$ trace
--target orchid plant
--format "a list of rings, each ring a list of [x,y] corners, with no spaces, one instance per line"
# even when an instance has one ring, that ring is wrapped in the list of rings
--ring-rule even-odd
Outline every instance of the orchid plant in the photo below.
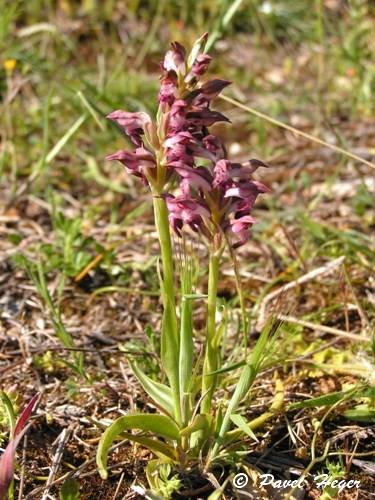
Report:
[[[219,79],[201,81],[211,62],[211,57],[204,52],[207,34],[196,41],[189,55],[177,41],[172,44],[163,61],[158,111],[155,122],[146,112],[114,111],[107,116],[120,127],[136,146],[133,151],[120,150],[108,156],[108,160],[118,160],[124,165],[127,172],[139,178],[152,194],[155,222],[160,244],[161,260],[159,271],[163,309],[161,333],[161,365],[168,383],[152,380],[133,359],[128,360],[133,372],[160,412],[155,414],[130,414],[119,418],[106,429],[101,438],[97,455],[97,464],[102,477],[107,478],[107,456],[114,440],[126,438],[147,447],[158,457],[148,465],[148,477],[152,487],[156,491],[155,471],[164,464],[186,467],[201,462],[207,467],[222,456],[227,445],[234,443],[245,435],[253,435],[252,429],[241,415],[235,414],[239,404],[247,394],[264,359],[268,330],[263,332],[251,354],[245,354],[235,391],[225,409],[215,398],[223,372],[223,325],[217,319],[217,297],[221,259],[226,248],[234,259],[236,249],[247,241],[255,220],[251,213],[258,195],[266,193],[268,188],[251,177],[257,168],[266,166],[263,162],[254,159],[241,163],[229,161],[225,147],[221,140],[208,129],[217,122],[229,122],[227,117],[211,108],[212,102],[231,82]],[[207,295],[194,294],[194,275],[185,244],[194,233],[198,234],[207,247],[209,258]],[[208,297],[203,356],[194,356],[194,301]],[[184,242],[179,246],[186,251],[180,267],[174,258],[172,235]],[[181,292],[176,293],[178,281]],[[246,319],[244,326],[246,339]]]

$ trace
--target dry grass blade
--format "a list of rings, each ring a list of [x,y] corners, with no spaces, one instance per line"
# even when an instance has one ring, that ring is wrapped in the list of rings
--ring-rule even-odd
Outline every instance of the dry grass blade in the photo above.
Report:
[[[321,275],[326,274],[331,272],[338,267],[344,262],[345,256],[340,256],[340,257],[326,264],[307,273],[295,280],[266,295],[260,305],[259,309],[257,325],[257,329],[261,330],[266,320],[266,312],[267,306],[272,300],[299,285],[312,280]]]
[[[71,429],[65,427],[57,439],[56,450],[53,457],[51,466],[50,471],[41,500],[47,500],[49,497],[49,491],[60,465],[63,455],[64,449],[66,444],[69,439],[71,433]]]
[[[346,338],[358,341],[368,342],[372,339],[366,336],[357,334],[352,334],[339,329],[314,323],[296,318],[292,316],[279,314],[277,317],[279,319],[286,322],[296,324],[317,331],[319,331],[335,335],[344,338]]]
[[[308,133],[302,131],[290,125],[284,123],[267,115],[248,106],[236,100],[224,95],[221,95],[220,98],[248,112],[273,124],[279,127],[283,128],[314,142],[324,146],[343,155],[352,159],[360,162],[374,169],[375,169],[375,164],[357,155],[338,146],[329,143],[323,140]]]

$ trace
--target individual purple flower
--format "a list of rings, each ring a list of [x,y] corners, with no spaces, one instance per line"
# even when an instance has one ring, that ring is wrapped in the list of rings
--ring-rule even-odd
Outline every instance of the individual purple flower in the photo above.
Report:
[[[223,154],[223,145],[220,140],[215,136],[212,134],[208,134],[210,135],[206,135],[203,139],[203,143],[206,149],[210,152],[216,155],[217,155],[222,152]]]
[[[225,198],[232,197],[240,198],[245,199],[251,198],[258,195],[258,194],[267,192],[270,190],[265,185],[259,182],[255,181],[251,181],[241,180],[236,185],[232,187],[227,190],[224,196]]]
[[[206,191],[211,190],[211,185],[198,169],[185,164],[182,162],[177,161],[169,164],[177,173],[181,177],[184,182],[184,192],[187,187],[192,188],[200,189]]]
[[[230,224],[228,228],[228,232],[232,233],[234,236],[236,241],[232,242],[232,247],[236,248],[244,244],[248,240],[249,234],[249,230],[256,221],[256,219],[250,215],[245,215],[236,219],[230,220]]]
[[[190,84],[195,81],[204,74],[205,74],[211,61],[212,61],[212,57],[207,54],[199,54],[194,61],[190,71],[188,75],[186,76],[185,81]]]
[[[209,109],[204,109],[198,110],[191,111],[186,114],[186,117],[190,126],[201,127],[207,127],[211,126],[215,123],[220,122],[229,122],[230,120],[225,116],[221,113],[217,111],[213,111]]]
[[[202,227],[204,219],[210,217],[210,212],[201,201],[194,200],[185,196],[174,197],[173,195],[165,195],[166,202],[169,213],[169,218],[171,226],[178,235],[181,236],[181,230],[184,225],[188,225],[196,232]]]
[[[171,45],[171,49],[167,51],[162,65],[164,70],[168,71],[173,71],[177,74],[184,74],[186,70],[186,53],[185,49],[182,45],[177,42],[173,42]]]
[[[142,147],[141,147],[132,152],[121,150],[107,156],[106,159],[110,161],[117,160],[121,162],[125,167],[127,172],[132,174],[145,180],[150,169],[154,169],[156,167],[156,163],[155,156],[148,150]]]
[[[164,112],[168,104],[169,108],[176,99],[177,91],[177,78],[175,72],[167,72],[161,79],[161,83],[160,90],[158,96],[158,100],[161,106]]]
[[[191,71],[192,74],[197,77],[201,76],[206,72],[211,61],[212,61],[212,57],[207,54],[199,54],[193,63]]]
[[[170,135],[175,134],[187,128],[188,125],[186,117],[186,110],[188,106],[184,100],[180,99],[174,102],[169,112],[168,119],[169,117],[168,124],[168,132]]]
[[[214,169],[214,177],[213,182],[212,184],[213,188],[217,188],[221,186],[224,186],[230,179],[230,167],[231,165],[229,161],[224,159],[220,159],[215,165],[213,171]]]
[[[141,146],[142,142],[142,135],[144,134],[144,130],[147,125],[151,123],[151,118],[147,113],[143,112],[129,112],[120,110],[116,110],[107,115],[107,118],[117,123],[137,146]]]
[[[216,79],[212,80],[210,80],[206,82],[200,87],[199,92],[205,99],[205,100],[210,101],[219,95],[224,88],[231,84],[231,82],[226,80]]]

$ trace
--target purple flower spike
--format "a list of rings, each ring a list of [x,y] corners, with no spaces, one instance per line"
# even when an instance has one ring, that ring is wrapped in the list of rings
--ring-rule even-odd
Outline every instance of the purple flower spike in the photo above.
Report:
[[[123,128],[125,132],[136,145],[139,146],[142,144],[142,140],[141,136],[143,135],[145,126],[148,124],[151,124],[151,118],[147,113],[143,112],[128,112],[120,110],[116,110],[107,115],[107,118],[117,123]]]
[[[242,163],[232,163],[227,157],[227,151],[220,139],[210,132],[209,127],[218,122],[229,122],[228,118],[220,112],[211,109],[212,102],[231,82],[221,79],[214,79],[204,82],[200,81],[213,59],[202,51],[207,38],[205,33],[194,45],[188,57],[183,46],[176,42],[172,43],[163,60],[160,90],[158,95],[159,107],[157,118],[158,123],[154,124],[146,113],[131,113],[116,111],[110,114],[109,118],[117,122],[138,147],[134,152],[120,151],[108,156],[109,160],[117,160],[124,164],[127,171],[143,180],[145,184],[149,184],[154,194],[165,198],[169,212],[169,220],[176,234],[180,235],[185,224],[207,237],[212,245],[219,247],[223,243],[222,232],[226,233],[233,247],[243,244],[249,238],[249,231],[254,221],[251,213],[258,195],[268,191],[267,187],[253,179],[252,175],[258,168],[267,166],[261,160],[251,159]],[[177,186],[178,195],[164,194],[166,186]]]

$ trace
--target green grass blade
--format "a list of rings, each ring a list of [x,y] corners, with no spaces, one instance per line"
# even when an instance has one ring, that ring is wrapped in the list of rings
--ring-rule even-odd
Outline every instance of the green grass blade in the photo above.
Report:
[[[230,417],[231,421],[245,434],[252,438],[254,441],[259,442],[256,436],[244,418],[239,414],[232,414]]]
[[[48,165],[59,153],[67,143],[70,139],[77,131],[85,121],[87,116],[84,114],[79,117],[55,145],[47,155],[45,161]]]

